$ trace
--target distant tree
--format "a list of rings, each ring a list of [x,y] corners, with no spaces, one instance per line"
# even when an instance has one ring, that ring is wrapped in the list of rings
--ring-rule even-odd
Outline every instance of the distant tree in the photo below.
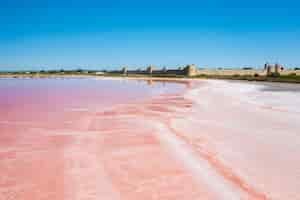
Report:
[[[167,67],[165,65],[162,70],[164,71],[162,72],[167,72]]]

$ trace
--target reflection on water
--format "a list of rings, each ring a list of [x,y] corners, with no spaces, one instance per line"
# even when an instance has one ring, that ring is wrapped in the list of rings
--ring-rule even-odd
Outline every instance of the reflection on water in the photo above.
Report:
[[[261,84],[265,86],[266,87],[262,88],[262,91],[270,91],[277,92],[275,91],[284,92],[300,92],[300,84],[296,84],[282,83],[263,83],[265,84]]]
[[[112,181],[116,186],[122,179],[123,170],[115,168],[126,164],[131,160],[138,159],[143,162],[146,157],[155,159],[159,162],[170,159],[159,147],[158,143],[153,136],[151,127],[147,128],[142,118],[133,116],[137,113],[143,113],[145,106],[139,106],[144,102],[167,94],[172,95],[182,93],[186,86],[178,83],[163,83],[155,81],[114,80],[78,79],[71,79],[0,79],[0,200],[73,200],[120,199],[118,195],[121,191],[128,196],[133,195],[140,199],[144,198],[134,192],[126,192],[122,189],[130,184],[139,184],[139,180],[134,181],[136,170],[123,166],[127,173],[131,173],[132,181],[122,184],[118,187],[112,186]],[[140,165],[146,169],[154,164],[149,161],[148,165]],[[143,144],[146,144],[148,153],[143,152]],[[137,154],[129,156],[126,151]],[[132,148],[140,150],[135,153]],[[123,149],[124,153],[118,151]],[[162,156],[158,158],[155,154]],[[124,199],[134,199],[129,197]]]

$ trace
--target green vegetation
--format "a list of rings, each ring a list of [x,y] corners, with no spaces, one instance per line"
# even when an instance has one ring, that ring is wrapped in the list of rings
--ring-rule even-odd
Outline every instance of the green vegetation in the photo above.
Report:
[[[98,71],[90,70],[84,70],[80,69],[72,70],[67,70],[62,69],[58,70],[49,70],[31,71],[24,71],[0,72],[0,77],[16,77],[14,78],[21,77],[33,77],[31,78],[38,77],[43,77],[62,76],[74,76],[78,75],[82,76],[87,75],[97,75],[96,72]]]

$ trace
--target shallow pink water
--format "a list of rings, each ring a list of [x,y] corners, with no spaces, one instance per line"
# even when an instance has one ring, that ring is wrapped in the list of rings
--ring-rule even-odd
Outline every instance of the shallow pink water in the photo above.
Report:
[[[181,83],[117,80],[74,79],[0,79],[0,200],[55,200],[68,199],[72,200],[119,199],[217,199],[300,199],[298,190],[300,185],[300,141],[299,93],[295,91],[274,91],[265,86],[249,84],[218,81],[196,81]]]

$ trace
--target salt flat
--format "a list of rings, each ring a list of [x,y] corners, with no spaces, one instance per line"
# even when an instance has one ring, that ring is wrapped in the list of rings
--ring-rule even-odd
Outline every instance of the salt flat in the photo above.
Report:
[[[1,80],[0,92],[0,200],[33,200],[48,199],[55,200],[68,199],[72,200],[117,199],[217,199],[300,199],[298,190],[300,185],[300,123],[300,94],[299,85],[258,83],[212,80],[197,80],[169,82],[114,79],[99,80],[87,79],[75,79],[15,80],[11,79]]]

